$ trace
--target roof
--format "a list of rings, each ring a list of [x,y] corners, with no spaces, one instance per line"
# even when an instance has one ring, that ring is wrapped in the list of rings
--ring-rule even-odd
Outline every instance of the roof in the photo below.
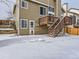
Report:
[[[79,16],[79,14],[74,12],[68,12],[74,14]]]

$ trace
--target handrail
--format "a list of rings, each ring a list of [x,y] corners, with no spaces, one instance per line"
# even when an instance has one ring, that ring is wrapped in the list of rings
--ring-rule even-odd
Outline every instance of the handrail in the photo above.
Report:
[[[64,24],[64,18],[58,22],[53,23],[55,24],[55,26],[54,25],[49,28],[49,33],[50,35],[54,36],[54,37],[57,36],[59,32],[61,31],[65,24]],[[56,23],[56,24],[55,23]]]
[[[57,36],[58,34],[64,26],[65,24],[64,23],[64,19],[62,19],[56,26],[54,29],[52,34],[54,35],[52,36]]]
[[[39,18],[39,22],[40,26],[42,24],[45,24],[43,25],[47,24],[48,20],[48,16],[44,16],[46,17]]]
[[[53,26],[55,25],[53,24],[57,24],[56,23],[59,19],[55,21],[48,29],[49,29]]]
[[[53,22],[57,20],[54,19],[58,19],[58,17],[50,16],[44,16],[46,17],[39,18],[39,23],[45,25],[49,23],[49,22]]]
[[[55,29],[61,22],[65,19],[60,20],[60,22],[56,25]]]

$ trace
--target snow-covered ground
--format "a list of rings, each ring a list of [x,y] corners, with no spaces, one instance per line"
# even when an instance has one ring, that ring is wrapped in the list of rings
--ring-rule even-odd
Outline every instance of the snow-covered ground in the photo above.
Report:
[[[79,59],[79,36],[69,36],[57,37],[55,38],[49,37],[46,35],[32,35],[22,36],[8,35],[3,35],[1,36],[0,34],[0,59]]]

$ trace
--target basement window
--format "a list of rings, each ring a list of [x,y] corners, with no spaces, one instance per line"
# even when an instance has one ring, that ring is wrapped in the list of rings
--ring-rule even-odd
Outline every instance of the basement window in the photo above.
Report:
[[[46,15],[46,8],[44,7],[40,7],[40,15]]]
[[[21,27],[22,29],[27,28],[28,28],[28,20],[26,19],[21,19],[21,23],[20,21],[21,25]]]
[[[28,9],[28,4],[27,0],[21,0],[21,7],[25,9]]]

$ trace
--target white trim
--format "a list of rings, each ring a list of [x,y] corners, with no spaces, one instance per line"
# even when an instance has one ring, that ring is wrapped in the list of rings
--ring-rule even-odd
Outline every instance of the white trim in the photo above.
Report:
[[[21,8],[28,9],[28,1],[22,0],[21,1]],[[23,2],[27,4],[27,7],[23,7],[22,5],[22,1],[25,1]]]
[[[35,20],[29,20],[29,25],[29,29],[35,29],[35,24]],[[33,23],[33,28],[31,28],[31,24],[30,23],[33,22],[34,24]]]
[[[20,19],[20,27],[22,29],[28,29],[28,23],[28,19]],[[22,28],[22,22],[21,21],[24,20],[27,22],[26,24],[27,24],[26,28]]]
[[[34,0],[30,0],[32,1],[43,5],[47,6],[49,5],[42,2]]]
[[[35,20],[29,20],[29,30],[29,34],[35,34]],[[31,28],[31,24],[30,23],[33,22],[33,28]],[[33,33],[30,32],[34,31],[33,32]]]

